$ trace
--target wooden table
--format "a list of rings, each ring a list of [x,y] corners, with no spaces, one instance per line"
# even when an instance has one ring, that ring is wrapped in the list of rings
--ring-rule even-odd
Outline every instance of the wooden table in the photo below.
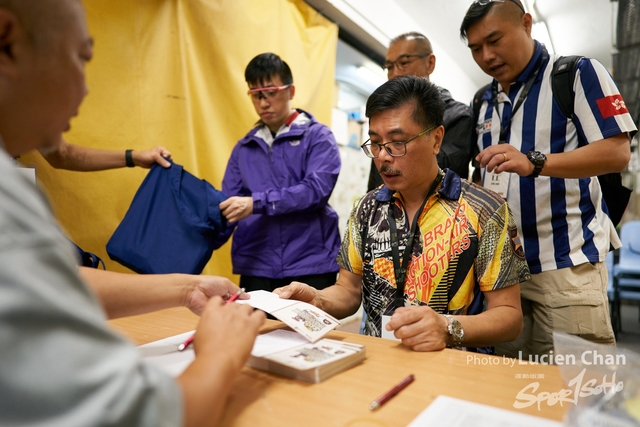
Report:
[[[519,392],[535,381],[540,384],[534,395],[543,392],[558,392],[566,387],[556,366],[519,364],[505,364],[512,359],[475,354],[447,349],[439,352],[421,353],[409,350],[398,342],[334,330],[327,337],[366,345],[367,358],[364,362],[319,384],[309,384],[245,367],[236,378],[221,426],[336,426],[353,427],[376,426],[406,426],[440,394],[470,401],[556,420],[561,420],[569,405],[541,403],[540,410],[536,404],[516,410],[513,405]],[[195,329],[199,318],[183,308],[176,308],[145,315],[111,321],[112,326],[131,338],[137,344],[143,344]],[[411,373],[415,374],[415,381],[385,405],[373,412],[369,410],[369,403]],[[281,327],[281,322],[267,320],[266,331]],[[529,389],[526,393],[532,394],[533,390]]]

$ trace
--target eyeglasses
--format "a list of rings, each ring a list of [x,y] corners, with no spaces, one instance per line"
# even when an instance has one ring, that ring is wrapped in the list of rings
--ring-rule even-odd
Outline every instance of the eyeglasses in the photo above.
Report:
[[[253,100],[268,99],[272,98],[279,92],[288,89],[292,84],[280,86],[271,86],[267,87],[250,89],[247,93]]]
[[[370,139],[360,146],[365,154],[370,158],[378,158],[383,147],[389,155],[393,157],[401,157],[406,155],[406,146],[408,143],[433,130],[436,126],[426,129],[417,135],[403,142],[391,142],[382,144],[376,143],[372,143]]]
[[[387,61],[383,67],[384,70],[388,72],[392,70],[394,66],[400,71],[404,71],[408,65],[412,62],[417,58],[422,58],[426,57],[430,55],[430,53],[426,53],[424,54],[406,54],[400,55],[396,61],[390,62],[392,61]]]
[[[495,2],[499,2],[503,3],[507,0],[478,0],[474,1],[474,3],[480,6],[485,6],[488,4]],[[523,7],[518,1],[514,0],[508,0],[509,1],[510,1],[515,4],[524,13],[526,13]]]

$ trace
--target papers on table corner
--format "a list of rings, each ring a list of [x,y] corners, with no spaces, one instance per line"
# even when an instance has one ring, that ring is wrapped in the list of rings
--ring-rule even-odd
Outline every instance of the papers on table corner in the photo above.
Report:
[[[271,314],[296,331],[275,331],[261,336],[257,339],[252,352],[252,358],[259,359],[264,357],[275,358],[277,354],[310,343],[315,343],[340,324],[340,321],[312,305],[301,301],[282,299],[277,295],[266,291],[249,291],[250,299],[244,300],[236,300],[235,303],[246,304]],[[188,332],[144,345],[138,347],[143,358],[150,363],[155,365],[174,376],[179,376],[195,358],[193,349],[189,348],[181,352],[177,350],[178,346],[195,332]],[[331,360],[345,359],[347,355],[355,354],[357,358],[364,359],[364,351],[363,346],[336,343],[331,340],[323,340],[328,342],[325,347],[340,346],[337,350],[320,365],[328,365]],[[299,355],[295,357],[289,357],[284,365],[296,370],[301,368],[297,366],[293,368],[294,361],[300,362]],[[303,366],[307,369],[314,369],[319,367],[308,363]],[[344,365],[334,364],[334,368],[345,369]],[[355,346],[355,350],[350,347]]]
[[[137,347],[144,360],[154,365],[174,377],[178,377],[195,359],[195,354],[192,346],[182,351],[178,351],[178,346],[196,332],[191,331],[146,344]]]
[[[477,427],[510,427],[514,426],[523,427],[561,427],[563,423],[538,417],[476,403],[440,395],[406,427],[419,427],[433,425],[443,425],[449,427],[466,427],[470,425]]]

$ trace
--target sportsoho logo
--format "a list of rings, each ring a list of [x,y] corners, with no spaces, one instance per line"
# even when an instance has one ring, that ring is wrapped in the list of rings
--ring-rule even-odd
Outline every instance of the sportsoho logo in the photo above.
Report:
[[[539,411],[544,403],[548,406],[571,404],[576,405],[581,398],[614,392],[621,392],[624,388],[624,381],[617,381],[616,372],[603,375],[601,380],[597,378],[585,379],[587,375],[587,368],[585,367],[572,379],[567,383],[567,387],[556,391],[539,391],[541,384],[538,380],[528,384],[519,391],[513,404],[513,408],[520,409],[536,405]],[[484,357],[474,354],[467,355],[467,364],[486,365],[527,366],[533,369],[537,364],[542,365],[556,364],[560,366],[565,365],[580,366],[615,366],[626,365],[626,356],[622,354],[602,354],[595,350],[587,350],[578,355],[574,354],[555,354],[551,353],[547,355],[523,357],[521,351],[518,358],[496,357]],[[544,378],[544,374],[516,374],[516,379],[528,378],[533,379]]]

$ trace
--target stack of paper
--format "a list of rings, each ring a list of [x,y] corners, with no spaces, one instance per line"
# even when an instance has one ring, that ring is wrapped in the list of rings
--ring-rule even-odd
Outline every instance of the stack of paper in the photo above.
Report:
[[[365,358],[365,347],[362,345],[328,339],[322,339],[314,343],[309,342],[298,334],[287,330],[276,330],[257,337],[247,365],[254,368],[271,372],[308,382],[318,383],[359,363]]]

